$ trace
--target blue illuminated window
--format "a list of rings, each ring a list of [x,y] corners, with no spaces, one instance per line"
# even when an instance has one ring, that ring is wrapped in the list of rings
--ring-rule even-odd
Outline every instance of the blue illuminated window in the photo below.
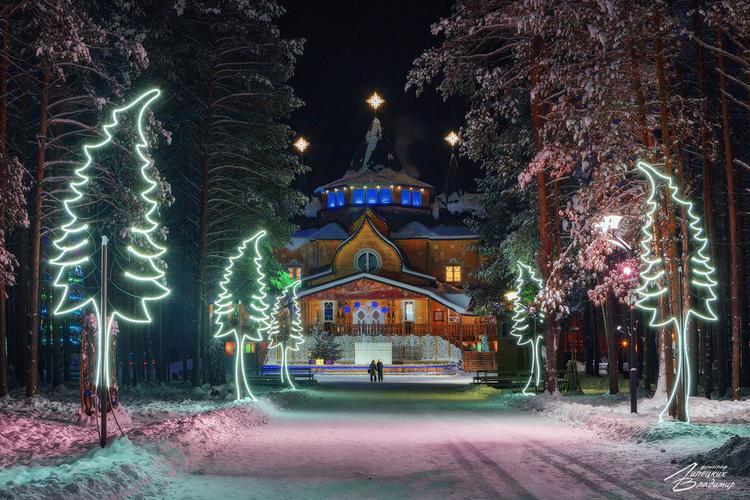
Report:
[[[344,206],[345,204],[345,195],[344,191],[338,191],[337,194],[337,206]]]
[[[404,205],[410,205],[411,203],[411,191],[407,189],[402,189],[401,194],[401,204]]]
[[[380,196],[380,203],[383,204],[390,204],[391,202],[391,189],[387,188],[384,188],[380,190],[379,198]]]
[[[422,204],[422,193],[419,191],[412,191],[412,205],[415,206],[421,206]]]
[[[352,203],[356,205],[360,205],[364,204],[365,200],[365,190],[360,188],[361,189],[353,189],[352,192]]]
[[[377,204],[378,202],[378,189],[372,188],[366,190],[367,205],[368,204]]]
[[[328,199],[327,204],[328,208],[334,208],[336,205],[336,193],[332,192],[328,194]]]

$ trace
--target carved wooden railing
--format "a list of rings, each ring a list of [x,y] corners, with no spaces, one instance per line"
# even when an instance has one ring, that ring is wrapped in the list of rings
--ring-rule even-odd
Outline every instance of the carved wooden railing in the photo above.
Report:
[[[475,342],[480,341],[482,336],[486,335],[489,340],[496,340],[496,324],[474,324],[470,325],[458,324],[438,324],[410,323],[370,324],[327,323],[323,325],[325,330],[338,335],[356,335],[375,336],[434,335],[443,337],[455,343],[464,342]],[[312,334],[313,325],[306,325],[305,330],[306,335]]]

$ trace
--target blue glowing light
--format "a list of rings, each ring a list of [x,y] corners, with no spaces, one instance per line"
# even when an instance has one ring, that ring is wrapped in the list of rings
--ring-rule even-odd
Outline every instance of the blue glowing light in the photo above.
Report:
[[[389,188],[382,188],[384,189],[380,189],[380,203],[383,204],[390,204],[391,202],[391,189]]]
[[[360,302],[358,301],[357,301],[354,303],[354,307],[357,308],[361,307],[360,306]]]
[[[364,204],[365,200],[365,190],[361,188],[357,189],[353,189],[352,192],[352,203],[356,205],[360,205]]]
[[[384,306],[381,307],[381,312],[384,314],[388,312],[388,307]]]
[[[403,189],[401,192],[401,204],[404,205],[410,205],[411,203],[411,191],[407,189]]]
[[[377,308],[378,307],[378,303],[375,301],[373,301],[372,300],[371,305],[373,308]]]
[[[377,204],[378,202],[378,189],[375,189],[371,188],[366,190],[366,194],[367,204]]]
[[[412,191],[412,205],[415,206],[421,206],[422,204],[422,193],[419,191]]]
[[[337,191],[336,194],[337,206],[344,206],[345,204],[345,195],[344,191]]]
[[[351,311],[351,309],[347,304],[344,308],[344,312],[347,314],[349,314]]]

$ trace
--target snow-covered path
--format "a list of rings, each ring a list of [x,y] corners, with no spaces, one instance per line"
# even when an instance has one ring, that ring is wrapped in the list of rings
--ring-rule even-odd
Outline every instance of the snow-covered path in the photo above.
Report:
[[[327,382],[304,392],[280,394],[277,402],[287,408],[273,415],[269,424],[257,429],[240,432],[174,479],[165,494],[173,498],[219,498],[225,494],[234,498],[427,498],[667,498],[673,495],[662,479],[675,471],[663,454],[649,461],[647,452],[625,463],[624,454],[632,453],[632,447],[605,442],[586,429],[572,427],[553,418],[520,411],[509,406],[488,405],[480,393],[449,384],[386,383],[374,386],[366,382]]]

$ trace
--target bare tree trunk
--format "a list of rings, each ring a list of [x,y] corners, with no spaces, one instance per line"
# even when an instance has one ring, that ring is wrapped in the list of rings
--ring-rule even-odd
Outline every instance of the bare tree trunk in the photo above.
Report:
[[[615,394],[619,393],[619,383],[617,365],[618,342],[615,334],[614,323],[614,299],[610,293],[602,309],[603,318],[607,343],[608,372],[609,382],[609,394]]]
[[[0,30],[2,34],[2,45],[0,57],[0,157],[4,157],[6,152],[7,134],[7,101],[9,56],[8,52],[9,36],[9,18],[11,6],[9,2],[4,2],[0,16]],[[7,330],[7,306],[6,287],[4,281],[0,286],[0,398],[8,395],[8,373]],[[0,199],[0,227],[4,226],[5,212],[4,201]],[[0,172],[0,183],[5,183],[7,178],[6,172]],[[0,192],[5,192],[3,187]]]
[[[30,323],[27,337],[29,350],[28,375],[26,390],[26,397],[33,397],[37,395],[39,378],[38,369],[38,336],[40,325],[40,287],[41,253],[42,209],[43,204],[46,145],[46,139],[48,124],[49,72],[46,67],[43,71],[41,94],[40,119],[38,134],[37,161],[36,168],[34,197],[34,216],[32,232],[32,248],[30,304]]]
[[[673,145],[670,127],[669,96],[662,41],[660,32],[661,26],[659,9],[658,5],[654,5],[653,13],[654,29],[654,45],[657,81],[659,90],[659,108],[660,126],[662,134],[662,145],[664,157],[664,174],[671,177],[673,173]],[[662,236],[665,240],[666,248],[665,260],[669,282],[671,313],[676,318],[682,318],[681,289],[676,241],[677,222],[670,196],[665,187],[665,194],[662,204],[662,211],[667,215],[662,231]],[[671,413],[682,421],[685,417],[684,400],[678,399],[677,406]],[[677,339],[677,330],[673,335]],[[680,384],[679,379],[674,382]],[[678,394],[682,391],[679,387]]]
[[[201,207],[200,212],[198,273],[199,277],[198,295],[197,299],[199,308],[197,325],[198,335],[194,349],[194,354],[192,382],[194,386],[200,385],[202,377],[197,364],[201,354],[201,349],[206,358],[203,364],[205,369],[209,369],[207,350],[209,340],[207,339],[206,316],[208,312],[207,293],[207,283],[208,279],[207,258],[208,251],[207,236],[209,189],[209,180],[211,145],[211,131],[213,116],[213,77],[209,77],[207,88],[206,120],[203,138],[203,147],[201,189]]]
[[[704,219],[704,230],[710,244],[709,251],[712,261],[716,263],[715,233],[716,223],[713,201],[713,166],[710,154],[710,134],[708,120],[708,98],[705,65],[705,53],[702,43],[702,29],[703,23],[700,12],[702,1],[698,0],[693,0],[693,26],[697,64],[697,72],[699,92],[701,103],[701,116],[700,139],[702,170],[702,188]],[[712,339],[715,333],[719,331],[718,325],[705,322],[702,326],[703,346],[703,353],[702,360],[704,376],[704,390],[706,397],[710,397],[713,387],[712,352]]]
[[[732,388],[732,400],[740,400],[740,364],[741,342],[741,318],[739,294],[739,280],[738,231],[736,203],[734,161],[730,133],[729,117],[725,71],[725,60],[722,50],[723,41],[721,32],[717,32],[717,54],[719,70],[719,87],[722,123],[722,129],[726,179],[727,177],[727,210],[729,225],[729,278],[732,354],[732,372],[731,376]]]
[[[553,254],[553,238],[550,232],[550,209],[547,188],[547,179],[544,172],[538,172],[536,176],[537,193],[540,216],[539,225],[541,245],[539,263],[543,279],[546,283],[551,273],[551,262]],[[557,373],[556,361],[557,357],[557,343],[558,343],[554,321],[550,319],[544,323],[545,362],[546,390],[551,394],[556,391]],[[543,124],[541,105],[535,92],[531,99],[531,111],[533,139],[535,152],[539,152],[541,148],[541,139],[540,135]],[[535,43],[535,47],[530,69],[530,77],[532,90],[538,84],[538,73],[537,56],[539,43]]]

